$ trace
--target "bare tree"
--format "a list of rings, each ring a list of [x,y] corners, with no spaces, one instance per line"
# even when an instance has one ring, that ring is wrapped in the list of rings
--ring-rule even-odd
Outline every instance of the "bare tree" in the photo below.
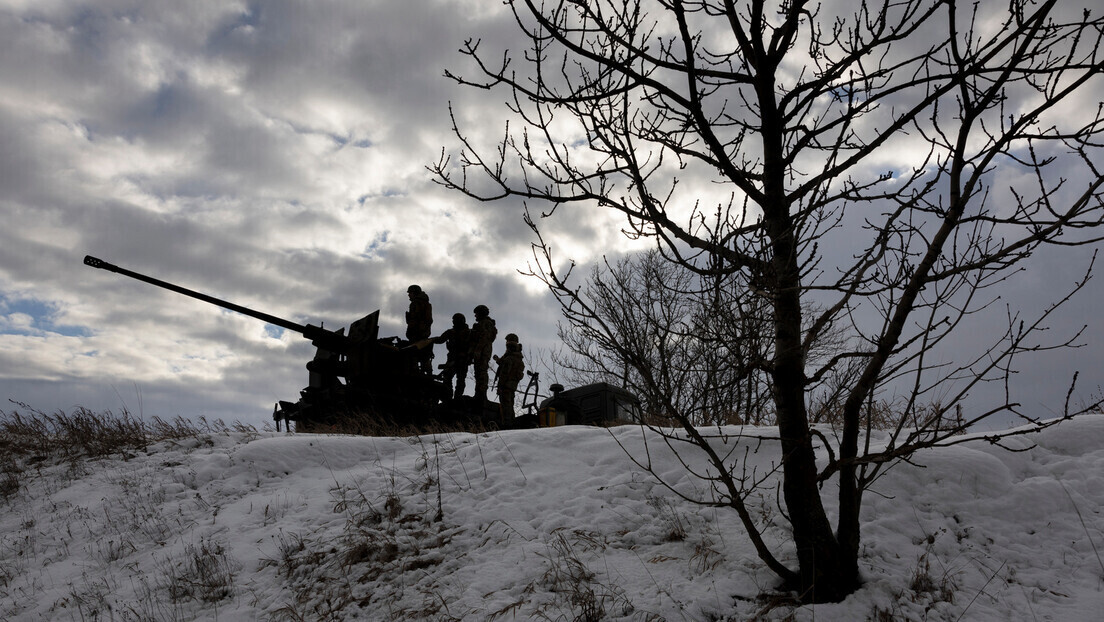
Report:
[[[770,341],[769,358],[759,364],[769,384],[780,437],[782,489],[796,551],[797,569],[779,563],[747,519],[745,524],[763,560],[807,601],[838,601],[857,588],[862,494],[886,466],[920,448],[959,441],[961,430],[996,413],[1019,415],[1037,429],[1049,424],[1021,412],[1010,390],[992,406],[956,418],[963,398],[983,382],[1005,382],[1022,354],[1075,345],[1076,334],[1044,341],[1047,318],[1087,282],[1088,275],[1038,315],[1027,319],[998,305],[1000,287],[1040,247],[1096,244],[1102,219],[1101,133],[1104,128],[1100,99],[1086,100],[1101,86],[1103,19],[1047,1],[1012,0],[979,16],[979,4],[940,0],[812,4],[803,0],[662,0],[517,2],[508,2],[529,45],[522,56],[487,54],[474,39],[460,50],[475,63],[480,77],[451,76],[462,84],[509,92],[506,131],[493,147],[453,122],[463,149],[430,167],[440,183],[486,201],[512,197],[547,206],[542,219],[564,209],[607,208],[623,214],[628,235],[653,237],[666,259],[699,275],[733,277],[722,281],[764,301]],[[906,387],[899,427],[885,448],[862,443],[865,411],[888,383]],[[810,391],[832,375],[855,374],[839,394],[841,428],[831,443],[810,426]],[[949,341],[980,312],[1007,319],[1007,330],[972,355],[946,363]],[[689,425],[684,432],[722,473],[737,473],[734,457],[719,453]],[[847,330],[849,345],[820,358],[809,355],[826,332]],[[829,478],[838,483],[839,515],[834,529],[822,505],[821,487]],[[555,273],[549,247],[537,238],[542,272],[554,286],[570,287]],[[748,481],[733,475],[726,493],[738,513]],[[816,443],[830,451],[826,464],[817,467]]]
[[[666,260],[653,249],[596,266],[581,289],[572,288],[553,271],[537,274],[560,300],[564,318],[558,334],[567,351],[554,357],[556,366],[588,381],[614,381],[634,391],[643,400],[647,420],[660,426],[683,425],[720,425],[734,423],[764,423],[769,398],[760,365],[768,356],[770,326],[762,309],[751,307],[760,299],[740,300],[737,294],[743,289],[727,283],[734,275],[703,275]]]

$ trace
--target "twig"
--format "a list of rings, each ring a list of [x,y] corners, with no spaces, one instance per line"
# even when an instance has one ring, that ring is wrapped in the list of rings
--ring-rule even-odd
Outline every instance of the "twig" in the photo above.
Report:
[[[960,622],[969,608],[984,591],[988,585],[999,573],[1003,569],[1007,562],[1003,562],[998,568],[989,578],[986,582],[977,592],[960,614],[956,621],[956,622]]]
[[[1104,560],[1102,560],[1100,553],[1089,531],[1088,527],[1080,510],[1070,493],[1061,480],[1056,477],[1054,478],[1062,488],[1066,495],[1070,500],[1079,519],[1095,554],[1102,571],[1102,577],[1104,577]]]

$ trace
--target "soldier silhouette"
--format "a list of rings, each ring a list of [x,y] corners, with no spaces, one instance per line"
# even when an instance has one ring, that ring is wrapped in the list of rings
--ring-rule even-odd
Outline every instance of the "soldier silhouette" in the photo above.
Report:
[[[486,400],[489,381],[489,366],[492,354],[493,343],[497,333],[495,322],[489,315],[489,308],[484,305],[479,305],[474,308],[475,321],[472,325],[470,339],[470,357],[474,366],[475,384],[475,395],[480,409]]]
[[[463,394],[466,384],[466,379],[471,362],[470,354],[470,337],[471,333],[464,315],[460,313],[452,315],[453,325],[438,337],[434,338],[434,343],[445,343],[447,350],[447,361],[439,367],[443,370],[441,376],[451,388],[455,377],[455,389],[453,393],[453,399],[459,399]]]
[[[514,402],[517,386],[524,376],[524,364],[521,345],[516,334],[511,333],[506,336],[506,353],[501,357],[497,356],[493,357],[498,366],[496,373],[497,385],[502,423],[509,425],[516,416]]]
[[[406,313],[407,330],[406,335],[407,340],[413,344],[429,338],[431,334],[432,316],[432,306],[429,301],[428,295],[417,285],[410,285],[407,291],[410,302],[409,309]],[[416,357],[419,369],[424,373],[428,374],[432,373],[431,363],[433,356],[432,347],[427,346],[417,350]]]

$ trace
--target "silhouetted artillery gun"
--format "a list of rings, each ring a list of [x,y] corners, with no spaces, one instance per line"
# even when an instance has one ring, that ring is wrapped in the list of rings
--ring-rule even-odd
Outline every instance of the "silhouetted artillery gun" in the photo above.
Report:
[[[300,324],[223,300],[122,268],[88,255],[83,262],[89,266],[110,271],[261,320],[269,324],[302,334],[318,349],[314,359],[308,363],[309,381],[296,402],[279,401],[273,410],[278,430],[281,421],[295,421],[297,431],[385,432],[391,424],[397,427],[420,427],[435,423],[450,426],[473,419],[480,422],[497,412],[497,404],[486,404],[474,409],[472,403],[449,402],[450,388],[438,378],[419,372],[415,355],[417,344],[408,344],[395,337],[379,339],[378,310],[352,323],[346,335],[344,328],[334,331],[318,326]]]

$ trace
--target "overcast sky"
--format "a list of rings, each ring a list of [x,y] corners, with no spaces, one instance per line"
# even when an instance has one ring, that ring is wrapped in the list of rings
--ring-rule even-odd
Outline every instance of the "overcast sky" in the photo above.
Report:
[[[450,101],[470,131],[499,132],[504,94],[459,88],[442,76],[445,69],[467,68],[457,50],[469,36],[500,44],[510,41],[516,26],[497,0],[204,1],[100,0],[89,3],[56,0],[0,0],[0,323],[0,397],[48,411],[73,407],[261,421],[277,399],[294,399],[306,381],[305,363],[314,353],[308,341],[246,318],[81,264],[85,254],[289,319],[337,328],[380,308],[382,335],[402,335],[407,284],[418,283],[428,292],[435,311],[434,333],[446,329],[449,315],[487,303],[502,333],[517,332],[531,354],[555,345],[556,303],[537,281],[517,274],[531,259],[529,234],[519,203],[477,204],[434,185],[424,167],[454,145],[447,116]],[[1086,399],[1100,382],[1102,332],[1094,327],[1086,337],[1093,346],[1044,360],[1021,375],[1041,404],[1061,401],[1069,372],[1080,369]],[[546,231],[560,255],[584,262],[626,246],[611,215],[577,211]],[[1082,266],[1058,256],[1042,257],[1024,283],[1034,297],[1053,284],[1070,285]],[[1061,320],[1070,326],[1097,322],[1092,308],[1104,290],[1095,282]]]

